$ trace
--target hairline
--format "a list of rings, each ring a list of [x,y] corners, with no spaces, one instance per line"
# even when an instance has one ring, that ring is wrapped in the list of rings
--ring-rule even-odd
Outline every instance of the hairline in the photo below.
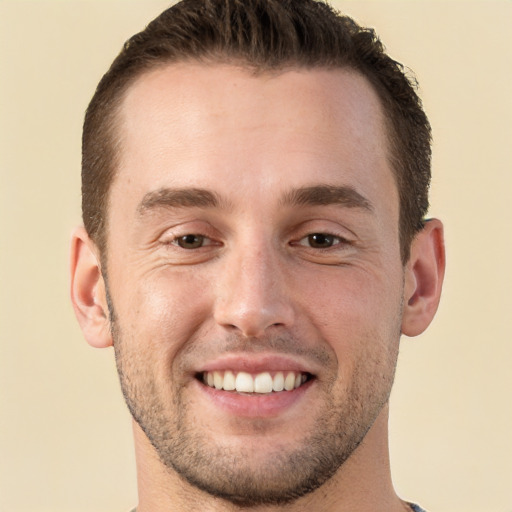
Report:
[[[106,267],[108,259],[108,244],[109,224],[112,188],[120,170],[123,149],[122,126],[123,108],[127,95],[134,86],[148,75],[171,66],[177,66],[181,64],[193,64],[212,67],[225,65],[234,67],[246,71],[255,77],[266,76],[276,77],[286,72],[301,70],[305,71],[322,70],[330,71],[345,70],[349,73],[355,74],[365,79],[377,97],[381,111],[381,118],[386,144],[386,155],[397,191],[399,215],[397,228],[399,238],[401,259],[404,266],[408,259],[411,241],[403,240],[402,225],[402,198],[401,171],[397,168],[401,163],[400,153],[397,144],[397,136],[392,116],[388,114],[391,102],[386,97],[386,93],[373,78],[372,73],[367,73],[348,62],[341,63],[334,61],[315,64],[291,59],[274,64],[253,62],[242,56],[234,56],[213,51],[207,56],[192,56],[176,58],[164,58],[141,66],[137,71],[127,78],[117,90],[111,96],[110,124],[108,128],[109,145],[113,148],[111,163],[111,174],[105,199],[104,209],[101,222],[93,240],[100,253],[102,265]]]

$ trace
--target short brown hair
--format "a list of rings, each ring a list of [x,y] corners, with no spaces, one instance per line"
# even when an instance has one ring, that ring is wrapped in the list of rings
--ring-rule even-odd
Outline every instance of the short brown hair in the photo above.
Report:
[[[430,181],[431,139],[430,125],[416,91],[416,82],[407,76],[402,65],[389,57],[373,29],[362,27],[349,17],[341,15],[325,3],[313,0],[183,0],[162,13],[141,32],[129,39],[100,82],[86,112],[83,131],[82,160],[82,215],[87,232],[104,255],[106,247],[109,190],[118,166],[119,145],[117,116],[125,92],[135,79],[147,71],[169,63],[187,61],[235,63],[259,71],[284,69],[289,67],[322,68],[350,68],[366,77],[377,92],[384,110],[390,147],[390,158],[399,193],[400,209],[399,229],[402,262],[408,261],[411,242],[417,232],[422,229],[428,206],[428,190]]]

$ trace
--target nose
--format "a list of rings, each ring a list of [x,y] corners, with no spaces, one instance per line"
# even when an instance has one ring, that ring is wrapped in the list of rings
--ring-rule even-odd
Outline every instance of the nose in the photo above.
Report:
[[[225,259],[222,274],[219,278],[214,313],[214,318],[218,324],[245,337],[260,337],[266,334],[270,328],[279,327],[290,327],[294,320],[294,313],[292,301],[285,282],[283,264],[270,248],[261,248],[257,250],[253,246],[232,255]]]

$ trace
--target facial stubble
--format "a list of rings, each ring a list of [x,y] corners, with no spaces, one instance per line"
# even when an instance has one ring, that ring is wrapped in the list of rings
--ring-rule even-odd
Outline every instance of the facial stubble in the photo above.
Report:
[[[268,453],[265,462],[255,466],[250,463],[254,457],[254,448],[241,443],[236,450],[219,444],[206,433],[195,429],[194,411],[183,388],[177,386],[170,403],[161,389],[172,385],[172,381],[159,382],[151,356],[141,351],[133,352],[136,343],[129,344],[121,327],[107,286],[107,301],[117,367],[122,391],[129,410],[153,446],[164,467],[195,488],[240,507],[289,504],[319,488],[339,470],[361,443],[382,409],[388,401],[394,378],[398,350],[399,326],[396,335],[397,342],[389,346],[387,361],[379,360],[374,351],[369,350],[358,361],[343,400],[333,400],[333,382],[324,391],[323,414],[317,417],[314,426],[294,448],[283,446]],[[396,322],[400,326],[401,308]],[[263,433],[260,443],[266,442]],[[295,339],[289,343],[298,346]],[[261,452],[261,444],[256,451]]]

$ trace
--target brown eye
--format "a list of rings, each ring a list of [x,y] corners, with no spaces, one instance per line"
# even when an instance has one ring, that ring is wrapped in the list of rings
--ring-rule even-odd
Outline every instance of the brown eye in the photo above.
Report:
[[[309,247],[322,249],[323,248],[329,248],[334,245],[338,238],[333,235],[326,234],[322,233],[314,233],[307,236]]]
[[[206,238],[202,235],[191,234],[187,234],[187,235],[180,237],[176,240],[177,245],[184,249],[195,249],[199,248],[203,246]]]

